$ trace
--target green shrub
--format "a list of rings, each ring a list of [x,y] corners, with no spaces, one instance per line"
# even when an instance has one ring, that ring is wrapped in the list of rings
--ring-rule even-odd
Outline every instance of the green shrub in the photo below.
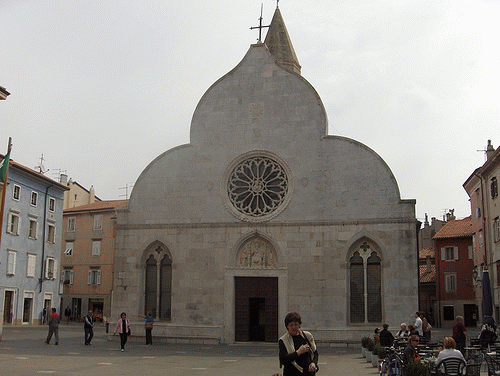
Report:
[[[365,337],[367,336],[363,337],[362,337],[361,341],[362,347],[367,348],[368,343],[370,339],[370,337]]]
[[[373,352],[376,355],[380,358],[383,358],[384,354],[384,348],[379,345],[375,345]]]
[[[409,363],[406,367],[406,369],[405,376],[429,376],[430,372],[428,366],[418,361],[413,361],[415,362],[409,362]]]
[[[373,339],[369,338],[369,341],[367,343],[367,347],[368,351],[372,352],[375,346],[375,343]]]

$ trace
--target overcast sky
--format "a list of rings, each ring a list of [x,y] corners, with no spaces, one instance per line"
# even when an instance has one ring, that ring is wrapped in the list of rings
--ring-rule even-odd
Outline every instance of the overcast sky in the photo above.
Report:
[[[191,118],[197,103],[211,84],[237,65],[258,37],[258,31],[248,29],[257,25],[262,2],[264,25],[270,22],[276,6],[274,0],[220,0],[208,2],[196,0],[0,0],[0,84],[12,94],[0,104],[0,153],[5,154],[9,137],[13,138],[12,159],[32,168],[39,164],[42,153],[47,176],[56,179],[60,170],[87,188],[93,185],[101,199],[123,199],[126,185],[132,185],[146,166],[161,153],[178,145],[188,143]],[[470,215],[468,197],[461,184],[486,160],[483,151],[489,138],[496,149],[500,143],[500,52],[498,40],[500,33],[500,1],[494,0],[365,0],[319,1],[280,0],[279,5],[302,69],[302,75],[318,90],[327,111],[330,134],[348,137],[366,144],[386,161],[398,181],[401,197],[417,199],[417,217],[442,217],[446,210],[454,208],[458,219]]]

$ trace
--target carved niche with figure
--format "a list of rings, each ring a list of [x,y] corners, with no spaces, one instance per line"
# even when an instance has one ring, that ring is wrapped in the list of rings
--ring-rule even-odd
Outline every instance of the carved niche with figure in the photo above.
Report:
[[[270,243],[259,237],[255,237],[248,241],[240,248],[237,259],[237,266],[247,268],[263,268],[276,267],[276,255],[273,247]]]

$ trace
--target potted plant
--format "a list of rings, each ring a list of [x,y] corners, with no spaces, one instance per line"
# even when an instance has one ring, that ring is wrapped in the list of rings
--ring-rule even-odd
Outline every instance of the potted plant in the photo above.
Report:
[[[375,345],[374,349],[372,353],[372,364],[374,367],[378,367],[378,362],[379,364],[380,360],[384,358],[384,348],[383,348],[379,345]]]
[[[406,368],[405,376],[429,376],[430,374],[429,367],[426,365],[418,361],[413,361],[415,362],[409,362]]]
[[[366,357],[367,345],[370,338],[365,336],[366,337],[362,337],[361,341],[362,349],[362,353],[363,357]]]
[[[375,343],[373,339],[369,338],[369,341],[367,342],[366,355],[367,362],[371,362],[371,354],[375,346]]]

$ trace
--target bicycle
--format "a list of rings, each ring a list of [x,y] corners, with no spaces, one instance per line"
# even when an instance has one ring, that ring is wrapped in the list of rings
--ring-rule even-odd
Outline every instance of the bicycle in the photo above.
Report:
[[[380,371],[380,376],[402,376],[403,372],[403,368],[404,366],[403,361],[400,355],[394,347],[388,347],[384,350],[389,353],[386,357],[382,363]]]

